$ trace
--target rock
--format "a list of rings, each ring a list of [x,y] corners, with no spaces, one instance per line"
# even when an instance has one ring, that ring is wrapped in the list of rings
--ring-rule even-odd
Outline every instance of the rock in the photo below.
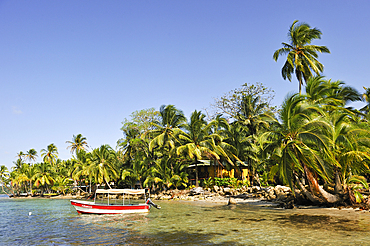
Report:
[[[290,201],[285,203],[283,207],[286,209],[293,209],[295,207],[294,204],[294,200],[290,200]]]
[[[261,190],[262,189],[258,186],[252,186],[252,192],[257,192]]]
[[[199,194],[203,194],[204,192],[203,188],[201,187],[196,187],[192,189],[189,191],[195,195]]]
[[[224,190],[224,192],[230,192],[231,190],[231,188],[230,187],[226,187],[222,190]]]
[[[291,192],[291,191],[290,187],[278,185],[275,187],[275,190],[280,190],[284,192]]]
[[[234,198],[230,197],[228,203],[228,205],[235,204],[237,204],[236,200]]]
[[[212,188],[216,191],[214,192],[217,192],[221,189],[217,186],[215,186]]]
[[[231,195],[232,193],[231,192],[231,188],[227,187],[223,189],[223,192],[227,195]]]
[[[287,199],[287,194],[286,194],[282,192],[280,192],[280,193],[276,195],[277,199],[279,200],[283,200]]]

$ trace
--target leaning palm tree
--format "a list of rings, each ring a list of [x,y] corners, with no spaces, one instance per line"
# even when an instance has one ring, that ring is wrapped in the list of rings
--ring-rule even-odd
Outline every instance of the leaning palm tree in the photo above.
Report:
[[[282,43],[283,47],[275,51],[273,58],[276,62],[281,55],[287,55],[287,59],[282,69],[282,77],[291,81],[291,76],[294,72],[299,83],[299,93],[301,93],[301,87],[303,84],[303,80],[307,81],[308,77],[312,77],[312,71],[318,75],[323,72],[324,66],[317,60],[318,56],[317,52],[324,53],[330,53],[329,49],[325,46],[312,45],[311,42],[315,39],[321,39],[321,31],[316,28],[311,28],[307,23],[298,23],[297,25],[298,20],[295,20],[289,29],[288,36],[290,43]]]
[[[41,156],[43,157],[43,161],[46,162],[50,163],[52,166],[54,165],[56,160],[58,157],[58,151],[56,146],[53,143],[49,145],[48,144],[47,149],[42,149],[41,152]]]
[[[326,182],[330,182],[332,175],[331,164],[325,161],[325,156],[329,156],[329,147],[325,137],[320,130],[328,124],[320,118],[316,116],[321,114],[320,109],[316,106],[305,103],[302,96],[296,94],[288,96],[285,100],[279,113],[280,121],[275,121],[273,126],[263,135],[268,135],[275,145],[275,150],[273,155],[278,157],[279,171],[281,179],[294,190],[295,184],[300,188],[307,198],[316,203],[334,203],[340,201],[339,197],[324,190],[319,184],[318,177]],[[308,182],[309,189],[301,183],[301,178]]]
[[[86,140],[87,140],[86,137],[83,137],[82,134],[78,134],[77,136],[73,135],[72,141],[65,141],[71,145],[66,148],[69,149],[69,148],[71,149],[71,153],[77,152],[82,150],[86,151],[88,148],[89,147]]]

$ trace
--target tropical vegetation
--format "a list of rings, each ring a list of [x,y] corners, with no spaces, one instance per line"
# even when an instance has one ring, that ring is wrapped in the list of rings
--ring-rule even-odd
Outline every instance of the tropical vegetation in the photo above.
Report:
[[[317,59],[317,52],[329,53],[329,49],[324,46],[311,45],[312,40],[321,38],[321,31],[304,23],[300,24],[294,21],[289,30],[290,44],[283,43],[284,47],[276,51],[273,56],[276,61],[282,54],[287,54],[287,60],[282,70],[283,78],[291,80],[291,74],[295,73],[299,83],[299,93],[288,94],[280,107],[270,104],[275,92],[260,83],[244,85],[215,100],[212,108],[213,112],[206,111],[208,118],[205,113],[194,109],[188,120],[180,109],[173,105],[162,105],[158,111],[153,108],[133,112],[130,117],[122,122],[123,137],[117,141],[117,145],[115,149],[108,145],[102,145],[97,148],[89,149],[87,138],[81,134],[73,135],[72,141],[66,141],[71,152],[71,159],[61,160],[58,156],[58,148],[52,143],[40,151],[42,162],[36,162],[38,155],[36,150],[32,149],[26,152],[20,151],[10,173],[3,165],[0,169],[0,183],[4,192],[4,188],[9,188],[14,195],[22,193],[36,194],[91,192],[99,186],[108,188],[137,187],[158,191],[170,189],[183,189],[200,185],[206,188],[211,188],[215,185],[237,187],[249,185],[287,185],[296,193],[303,194],[310,202],[320,204],[337,204],[343,202],[359,203],[368,201],[361,194],[361,189],[368,188],[367,180],[369,176],[370,154],[370,89],[365,87],[363,94],[341,81],[333,81],[322,76],[323,66]],[[246,169],[247,176],[228,177],[223,170],[234,171],[235,175]],[[362,100],[366,105],[358,110],[350,107],[350,103]],[[206,164],[213,168],[206,178],[199,176]]]

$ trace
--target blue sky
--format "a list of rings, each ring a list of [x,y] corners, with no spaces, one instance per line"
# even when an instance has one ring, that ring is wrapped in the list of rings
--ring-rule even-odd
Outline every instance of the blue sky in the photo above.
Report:
[[[94,149],[105,143],[115,147],[118,139],[122,137],[121,122],[134,111],[152,107],[158,109],[163,104],[173,104],[188,116],[194,111],[209,107],[215,98],[246,83],[260,82],[276,91],[274,105],[280,105],[286,94],[299,90],[297,81],[284,81],[280,75],[284,60],[283,56],[277,63],[272,58],[273,52],[281,46],[281,42],[287,42],[287,30],[294,20],[304,21],[323,31],[322,39],[315,41],[315,45],[326,45],[332,53],[320,55],[319,59],[325,66],[324,75],[334,80],[341,80],[363,93],[363,86],[370,86],[370,33],[368,29],[370,22],[368,1],[221,1],[214,0],[206,1],[67,1],[17,1],[0,1],[0,165],[12,166],[18,152],[35,148],[38,152],[53,142],[58,148],[60,159],[67,159],[71,157],[65,142],[72,140],[72,135],[83,134]]]

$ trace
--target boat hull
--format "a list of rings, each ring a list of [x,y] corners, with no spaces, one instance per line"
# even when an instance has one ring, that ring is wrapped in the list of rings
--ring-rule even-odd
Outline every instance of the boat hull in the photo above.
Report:
[[[76,200],[71,200],[71,204],[75,207],[76,211],[81,214],[116,214],[137,213],[145,213],[149,212],[150,208],[150,206],[146,204],[130,205],[112,205],[96,204],[93,202],[82,201]]]

